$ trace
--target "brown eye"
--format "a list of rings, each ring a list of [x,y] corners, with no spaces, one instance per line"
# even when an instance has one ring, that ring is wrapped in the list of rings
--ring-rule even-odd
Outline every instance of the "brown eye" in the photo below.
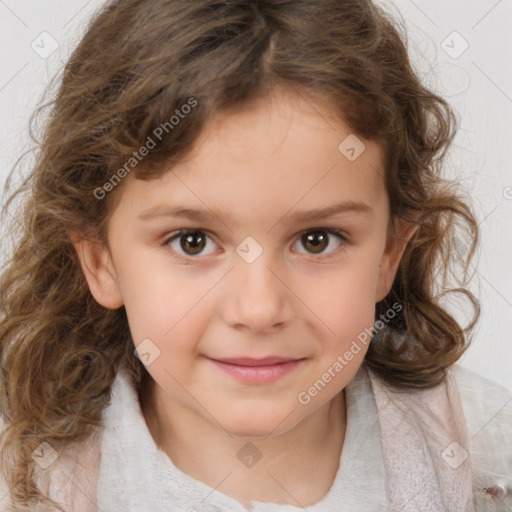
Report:
[[[196,256],[202,253],[207,245],[209,237],[202,230],[184,230],[178,232],[166,241],[165,244],[170,245],[180,256]],[[173,248],[172,244],[179,239],[179,250],[174,246]]]
[[[186,253],[195,255],[200,253],[204,248],[206,244],[205,236],[199,231],[198,231],[184,235],[180,239],[180,246]]]
[[[315,231],[302,235],[302,241],[304,245],[310,252],[315,253],[322,253],[329,244],[328,236],[325,232],[321,231]]]
[[[300,239],[301,244],[307,249],[308,253],[316,255],[319,254],[323,254],[326,249],[332,245],[331,239],[334,236],[338,238],[338,245],[333,248],[328,254],[331,253],[342,245],[348,239],[339,231],[334,229],[318,228],[303,232]]]

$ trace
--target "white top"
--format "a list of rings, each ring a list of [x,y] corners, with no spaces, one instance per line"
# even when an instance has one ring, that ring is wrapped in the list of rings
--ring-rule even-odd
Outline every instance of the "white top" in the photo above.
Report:
[[[112,404],[105,411],[104,418],[107,429],[103,438],[102,452],[110,454],[108,464],[101,463],[98,487],[98,506],[102,512],[116,512],[120,510],[166,512],[201,512],[205,511],[246,512],[245,508],[237,501],[180,471],[155,443],[144,420],[135,390],[131,388],[125,376],[119,374],[113,389]],[[385,471],[376,402],[367,370],[362,366],[346,388],[347,429],[336,478],[326,496],[314,505],[306,507],[257,502],[252,502],[250,512],[297,512],[305,510],[309,512],[371,512],[389,510],[385,484]],[[512,393],[495,383],[456,364],[452,369],[457,385],[466,417],[473,463],[473,489],[475,510],[479,512],[512,510]],[[462,457],[456,447],[446,452],[445,456]],[[483,489],[496,485],[497,497],[487,494]]]
[[[98,508],[104,512],[116,512],[120,510],[166,512],[201,512],[205,511],[243,512],[247,510],[238,501],[181,472],[155,443],[145,423],[135,391],[129,384],[125,376],[120,375],[114,386],[111,406],[105,411],[104,420],[109,428],[104,436],[102,450],[108,451],[118,472],[110,472],[102,463],[98,485]],[[299,505],[278,505],[270,503],[252,502],[251,512],[270,512],[278,510],[284,512],[339,512],[342,503],[344,512],[368,512],[385,511],[387,502],[384,481],[385,476],[376,406],[366,371],[362,367],[346,388],[347,428],[337,475],[328,494],[318,503],[305,509]]]
[[[451,512],[455,511],[502,512],[512,509],[512,393],[505,388],[459,365],[454,365],[448,375],[447,384],[431,390],[394,392],[362,366],[346,388],[347,429],[336,478],[326,496],[311,507],[252,502],[250,512],[325,512],[330,511],[357,512],[395,510],[415,512]],[[75,480],[71,475],[76,468],[64,454],[52,465],[54,472],[43,471],[50,479],[50,494],[68,512],[195,512],[210,511],[247,512],[237,501],[180,471],[153,440],[141,411],[137,395],[125,373],[120,370],[113,384],[111,401],[103,413],[103,426],[97,437],[91,436],[90,445],[80,459],[87,468]],[[0,510],[8,510],[5,483],[0,478]],[[394,503],[405,503],[404,507],[388,506],[391,495]],[[462,444],[450,443],[451,439],[458,439]]]

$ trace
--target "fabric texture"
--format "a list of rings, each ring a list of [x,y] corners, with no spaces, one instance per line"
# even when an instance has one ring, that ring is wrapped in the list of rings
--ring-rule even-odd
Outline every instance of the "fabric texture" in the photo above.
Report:
[[[456,364],[441,384],[428,390],[394,391],[372,372],[362,366],[346,388],[347,412],[347,431],[336,478],[326,496],[315,505],[306,507],[252,502],[251,512],[293,512],[304,510],[311,512],[344,511],[461,512],[500,512],[512,509],[512,392]],[[245,508],[235,500],[181,472],[155,443],[142,416],[137,395],[125,374],[120,370],[113,385],[110,405],[104,411],[102,430],[88,440],[85,449],[60,458],[50,480],[42,475],[42,486],[68,512],[143,512],[210,511],[247,512]],[[73,463],[75,457],[81,461],[81,466]]]
[[[116,406],[109,411],[105,418],[110,427],[103,440],[102,451],[109,454],[108,463],[101,466],[98,490],[98,507],[105,512],[113,512],[120,509],[131,511],[178,511],[203,512],[215,510],[221,511],[246,512],[245,508],[235,500],[188,476],[174,466],[168,456],[156,446],[140,413],[136,395],[123,376],[116,384]],[[375,404],[367,378],[362,371],[346,388],[347,412],[347,430],[337,475],[328,495],[316,505],[307,507],[309,512],[338,511],[342,502],[345,509],[363,512],[387,510],[384,483],[384,471]],[[252,502],[251,512],[269,512],[277,510],[285,512],[296,512],[305,510],[298,502],[296,506],[268,503]],[[361,481],[367,481],[368,491],[362,498],[359,492]],[[137,492],[124,493],[124,489],[137,489]],[[225,477],[219,474],[219,482]],[[366,418],[374,418],[370,423]],[[368,479],[369,472],[373,478]]]
[[[384,459],[388,477],[386,487],[393,509],[404,512],[414,512],[419,510],[426,512],[450,511],[457,512],[474,512],[472,485],[472,474],[469,455],[469,436],[456,384],[452,374],[448,373],[442,384],[430,389],[416,391],[412,394],[401,391],[392,392],[380,379],[370,374],[378,409],[383,450],[386,455]]]

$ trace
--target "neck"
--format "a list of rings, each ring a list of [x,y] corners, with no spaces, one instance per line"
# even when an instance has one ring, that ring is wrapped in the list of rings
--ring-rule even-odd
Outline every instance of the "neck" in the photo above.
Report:
[[[243,438],[232,435],[213,422],[209,422],[177,404],[169,401],[169,396],[150,378],[148,383],[141,391],[141,408],[149,430],[155,442],[169,457],[177,468],[190,476],[235,499],[248,508],[251,501],[267,502],[305,507],[315,504],[327,494],[336,476],[346,430],[346,407],[344,390],[287,432],[274,436]]]

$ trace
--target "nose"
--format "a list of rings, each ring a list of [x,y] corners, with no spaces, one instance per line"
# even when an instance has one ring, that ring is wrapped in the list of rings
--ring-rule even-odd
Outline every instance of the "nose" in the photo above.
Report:
[[[275,256],[267,255],[265,250],[256,260],[250,263],[241,258],[236,261],[233,269],[228,277],[223,315],[227,324],[238,329],[245,329],[254,334],[270,333],[280,329],[289,323],[293,315],[292,293],[287,286],[283,270],[277,265]]]

